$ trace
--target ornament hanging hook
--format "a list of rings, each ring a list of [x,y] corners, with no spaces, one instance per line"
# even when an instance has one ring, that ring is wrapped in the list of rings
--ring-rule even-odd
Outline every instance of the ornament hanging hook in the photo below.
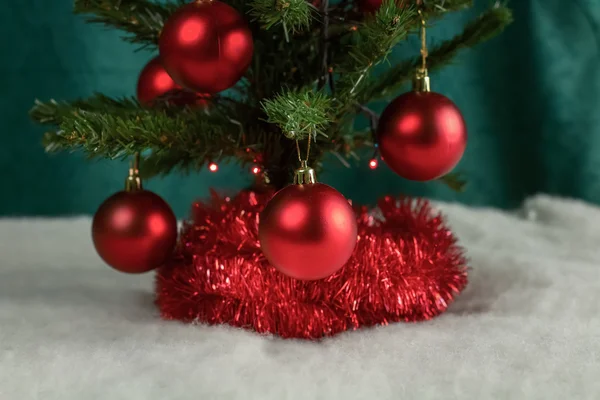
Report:
[[[415,77],[413,81],[413,90],[419,92],[430,92],[431,90],[427,67],[428,50],[427,45],[427,23],[424,11],[425,5],[423,0],[416,0],[416,4],[420,21],[421,28],[420,31],[421,47],[420,51],[421,57],[421,66],[417,69]]]
[[[424,13],[424,4],[423,0],[417,0],[418,14],[420,19],[420,23],[421,29],[420,28],[421,49],[420,51],[421,55],[421,68],[426,71],[427,67],[427,59],[428,55],[427,42],[427,25]]]
[[[296,146],[299,162],[300,160],[300,168],[297,169],[294,174],[294,184],[300,184],[298,185],[309,184],[313,184],[317,182],[315,173],[314,169],[308,166],[308,162],[310,155],[312,135],[312,131],[310,131],[308,137],[308,142],[307,147],[306,158],[303,160],[301,155],[299,142],[300,141],[296,140]]]
[[[299,162],[302,163],[307,163],[309,159],[310,155],[311,146],[311,142],[313,135],[312,131],[309,131],[308,138],[307,137],[308,142],[307,147],[306,157],[303,161],[301,154],[300,148],[299,141],[298,139],[295,140],[296,144],[296,148]]]

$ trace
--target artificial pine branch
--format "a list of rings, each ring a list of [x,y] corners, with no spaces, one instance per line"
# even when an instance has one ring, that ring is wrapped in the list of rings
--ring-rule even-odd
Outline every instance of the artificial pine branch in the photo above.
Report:
[[[368,75],[372,67],[383,61],[397,43],[407,35],[410,26],[416,15],[415,7],[398,4],[393,0],[385,0],[374,16],[367,17],[361,25],[356,30],[356,40],[348,49],[342,60],[337,60],[339,64],[335,71],[341,75],[336,85],[338,92],[338,96],[343,103],[347,104],[349,99],[353,98],[362,86],[366,83]]]
[[[428,17],[434,16],[443,13],[462,10],[471,7],[473,4],[473,0],[424,0],[423,3],[423,10]]]
[[[34,106],[29,113],[31,118],[35,121],[41,124],[54,125],[58,125],[62,123],[63,119],[81,111],[100,111],[117,113],[139,109],[140,105],[136,99],[126,97],[118,99],[111,98],[102,94],[98,93],[89,98],[76,100],[70,103],[51,100],[47,102],[43,102],[36,100]]]
[[[268,30],[274,26],[281,25],[286,33],[286,35],[304,30],[310,26],[311,14],[313,7],[305,0],[252,0],[250,4],[251,15],[260,22],[263,29]]]
[[[74,0],[74,13],[92,15],[87,18],[88,22],[97,23],[123,30],[129,34],[123,39],[132,43],[141,44],[142,48],[155,47],[160,33],[165,22],[171,14],[186,1],[180,0],[163,4],[145,0]]]
[[[325,132],[328,126],[332,122],[331,109],[331,99],[320,91],[315,91],[311,88],[305,88],[301,90],[287,90],[271,99],[263,101],[263,108],[268,118],[268,122],[279,126],[284,135],[289,139],[298,140],[306,139],[311,133],[315,139],[319,135],[326,136]]]
[[[255,131],[241,132],[236,138],[236,144],[230,144],[226,150],[217,142],[223,140],[217,138],[215,143],[210,142],[210,137],[204,136],[205,143],[196,145],[205,145],[208,150],[202,158],[198,158],[194,153],[180,148],[163,148],[145,155],[141,160],[140,170],[143,177],[150,178],[159,175],[166,175],[175,171],[185,174],[200,171],[208,163],[212,161],[225,162],[235,159],[239,165],[244,166],[256,163],[255,155],[265,153],[272,155],[277,155],[277,150],[273,149],[273,140],[263,131]],[[236,127],[231,127],[233,132]]]
[[[114,99],[98,93],[89,98],[76,100],[70,103],[52,101],[44,102],[37,101],[30,112],[32,119],[41,124],[52,125],[55,129],[45,134],[43,142],[47,151],[82,150],[92,157],[123,158],[137,152],[150,152],[142,161],[145,176],[168,173],[176,169],[185,172],[198,170],[208,161],[235,157],[243,164],[252,162],[253,157],[240,149],[252,149],[256,152],[264,151],[275,155],[279,150],[273,148],[273,140],[264,131],[235,120],[230,115],[251,115],[259,111],[233,99],[215,96],[208,114],[198,109],[176,108],[161,104],[162,108],[145,109],[133,98]],[[248,120],[257,120],[249,116]]]
[[[467,25],[462,33],[430,50],[427,63],[430,71],[436,70],[450,63],[458,54],[461,50],[475,46],[501,33],[513,20],[512,11],[504,5],[496,5],[485,12]],[[373,78],[361,96],[360,101],[362,105],[375,100],[386,98],[398,91],[404,84],[413,78],[415,69],[421,64],[421,56],[399,64]]]
[[[57,111],[52,118],[46,119],[57,125],[57,130],[46,133],[44,140],[47,152],[81,149],[91,157],[121,158],[135,153],[149,150],[154,153],[165,151],[175,151],[201,164],[207,160],[219,157],[232,156],[240,138],[242,130],[225,117],[217,114],[208,115],[203,112],[189,110],[171,115],[168,109],[163,110],[151,109],[106,109],[102,111],[89,111],[84,108],[56,103],[39,104],[33,112],[35,118],[41,115],[40,110],[48,110],[53,107]]]

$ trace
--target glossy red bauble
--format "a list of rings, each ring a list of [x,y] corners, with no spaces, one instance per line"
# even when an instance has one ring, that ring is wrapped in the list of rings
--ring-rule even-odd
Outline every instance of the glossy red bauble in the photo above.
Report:
[[[165,70],[159,57],[154,57],[144,68],[140,74],[137,85],[137,97],[141,104],[148,106],[155,105],[157,101],[164,101],[170,105],[181,106],[187,106],[196,105],[202,107],[206,107],[210,96],[201,94],[184,89],[173,81],[169,74]]]
[[[159,57],[155,57],[144,67],[139,76],[137,86],[137,97],[141,104],[149,105],[156,99],[176,89],[181,89],[180,85],[177,85],[163,67]]]
[[[381,115],[377,132],[380,154],[387,165],[399,175],[407,179],[417,181],[426,181],[436,179],[450,172],[460,160],[465,150],[467,142],[467,131],[464,119],[460,111],[452,101],[443,95],[432,92],[409,92],[400,96],[390,103]]]
[[[233,86],[243,75],[249,66],[253,56],[253,43],[251,31],[242,16],[233,8],[222,2],[205,0],[188,4],[178,9],[166,22],[159,40],[159,52],[164,66],[174,81],[186,88],[201,93],[213,94]]]
[[[141,190],[130,192],[124,191],[116,193],[107,199],[99,208],[94,217],[92,227],[92,238],[97,252],[107,264],[119,271],[129,273],[141,273],[149,271],[162,265],[172,253],[176,244],[177,234],[177,221],[169,205],[159,196],[149,191]]]
[[[350,258],[357,242],[357,228],[356,217],[347,199],[332,187],[319,183],[301,185],[290,185],[276,193],[260,215],[259,237],[262,250],[268,261],[282,273],[300,280],[315,280],[327,277],[341,268]]]

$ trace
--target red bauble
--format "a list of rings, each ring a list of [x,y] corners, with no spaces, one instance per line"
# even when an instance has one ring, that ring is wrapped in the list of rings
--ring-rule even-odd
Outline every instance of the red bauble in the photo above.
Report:
[[[141,273],[149,271],[162,265],[172,253],[176,243],[177,235],[177,221],[169,205],[159,196],[149,191],[139,190],[130,192],[121,191],[108,198],[99,208],[94,217],[92,227],[92,237],[97,252],[107,264],[119,271],[129,273]]]
[[[467,131],[465,122],[460,111],[452,101],[443,95],[432,92],[418,92],[414,91],[401,95],[388,105],[381,116],[377,130],[379,147],[382,158],[391,169],[404,178],[416,181],[425,181],[432,180],[444,175],[452,170],[460,160],[465,150],[467,141]]]
[[[171,105],[179,106],[196,105],[203,107],[208,106],[208,99],[210,96],[197,93],[187,90],[176,84],[164,68],[159,57],[154,57],[144,68],[140,74],[137,85],[137,96],[140,103],[146,106],[150,106],[154,105],[156,101],[163,101]]]
[[[259,236],[262,251],[270,263],[282,273],[300,280],[315,280],[327,277],[342,267],[350,258],[357,242],[357,226],[354,212],[347,199],[332,187],[319,183],[301,185],[290,185],[276,193],[260,215]]]
[[[142,70],[138,79],[137,88],[137,95],[139,102],[145,105],[149,105],[156,99],[176,89],[181,89],[181,87],[175,83],[163,67],[159,57],[155,57]]]
[[[159,40],[159,52],[164,66],[174,80],[181,85],[196,92],[213,94],[233,86],[244,74],[251,62],[253,51],[253,42],[251,32],[245,21],[236,10],[224,3],[215,0],[195,2],[184,6],[177,10],[166,22]]]

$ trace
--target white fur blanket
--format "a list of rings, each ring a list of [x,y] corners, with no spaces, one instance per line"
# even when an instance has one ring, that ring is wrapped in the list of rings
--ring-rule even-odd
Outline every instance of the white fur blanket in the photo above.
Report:
[[[90,244],[90,218],[64,219],[0,219],[0,400],[209,400],[216,399],[265,400],[300,400],[553,399],[600,399],[600,208],[578,202],[541,196],[530,199],[517,213],[444,204],[440,205],[469,255],[472,268],[469,287],[443,316],[426,323],[400,324],[347,333],[319,342],[281,340],[227,327],[193,326],[161,321],[153,305],[152,275],[132,276],[120,274],[103,265]]]

